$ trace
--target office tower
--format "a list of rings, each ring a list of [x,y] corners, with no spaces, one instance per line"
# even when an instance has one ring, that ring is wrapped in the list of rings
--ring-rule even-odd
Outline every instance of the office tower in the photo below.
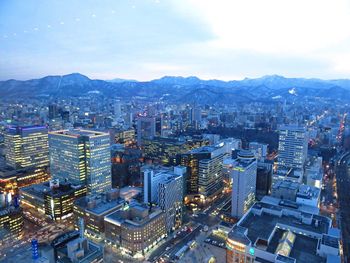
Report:
[[[250,151],[246,150],[242,150],[238,153],[238,157],[234,166],[232,173],[233,184],[232,193],[232,209],[231,213],[233,217],[241,218],[248,210],[255,201],[256,182],[257,166],[257,162],[254,156]]]
[[[252,151],[257,159],[258,160],[262,160],[266,159],[268,151],[268,144],[261,143],[255,142],[250,142],[249,145],[249,150]]]
[[[58,106],[55,104],[50,104],[49,107],[49,119],[51,120],[59,117],[59,115]]]
[[[144,171],[144,203],[148,203],[157,204],[166,214],[166,220],[167,232],[170,232],[177,228],[181,225],[182,221],[182,207],[184,195],[183,186],[183,179],[186,172],[186,167],[180,166],[176,166],[173,171],[165,167],[157,170],[149,170]]]
[[[143,172],[144,180],[144,203],[151,203],[158,204],[159,202],[159,184],[163,182],[167,181],[168,177],[172,178],[170,177],[184,176],[186,172],[186,167],[181,166],[177,166],[172,169],[167,167],[156,167],[152,169],[147,169]]]
[[[308,144],[308,139],[307,132],[304,127],[288,125],[289,126],[281,126],[279,129],[279,133],[278,162],[279,166],[282,166],[290,168],[295,168],[302,169],[305,162],[307,156]]]
[[[48,166],[49,162],[48,153],[48,131],[47,127],[43,126],[18,126],[7,128],[4,135],[5,153],[6,160],[7,164],[17,169],[18,168],[36,167],[37,168],[44,167]]]
[[[186,180],[186,188],[185,190],[186,194],[197,194],[202,193],[203,197],[206,197],[212,193],[212,189],[214,191],[218,184],[222,183],[222,170],[219,171],[219,166],[222,165],[222,161],[225,151],[223,146],[216,145],[214,146],[205,146],[198,148],[192,150],[187,153],[181,155],[179,163],[183,166],[187,167],[188,173]],[[210,167],[210,170],[206,170],[206,169]],[[202,164],[200,162],[203,160]]]
[[[119,100],[115,102],[114,107],[114,114],[116,119],[118,119],[122,117],[122,105],[120,101]]]
[[[191,109],[191,116],[190,116],[192,124],[199,124],[201,122],[202,118],[201,114],[202,114],[201,108],[196,106]]]
[[[141,146],[144,139],[153,139],[156,134],[156,121],[155,117],[146,117],[142,116],[138,118],[137,123],[137,142],[138,146]]]
[[[164,212],[159,208],[155,207],[151,208],[137,203],[133,203],[113,213],[108,214],[104,219],[105,231],[105,237],[108,242],[113,244],[126,253],[132,256],[144,254],[159,243],[162,239],[166,237],[166,217]]]
[[[52,178],[57,179],[63,182],[67,181],[75,185],[86,185],[87,187],[88,194],[101,193],[111,189],[111,165],[110,142],[110,136],[108,133],[86,130],[67,130],[55,131],[49,133],[50,161],[50,167]]]
[[[258,262],[295,263],[298,262],[341,262],[339,238],[332,227],[331,219],[323,216],[300,210],[298,206],[289,206],[276,203],[262,201],[254,204],[244,217],[242,217],[229,233],[226,243],[226,263],[241,262],[239,263]]]
[[[155,137],[151,140],[152,139],[143,140],[143,151],[145,158],[155,160],[156,162],[160,162],[164,164],[168,164],[175,165],[176,163],[176,156],[187,152],[190,150],[209,144],[209,140],[204,138],[188,137],[185,139],[162,137]]]
[[[199,169],[198,184],[198,193],[201,197],[201,200],[206,201],[211,201],[211,198],[221,191],[223,187],[223,173],[222,173],[224,153],[221,147],[217,149],[212,151],[210,158],[201,160],[200,159],[198,169]]]
[[[265,195],[269,195],[270,191],[271,191],[272,179],[272,163],[270,163],[258,162],[257,167],[256,187],[256,196],[258,200],[261,200]]]

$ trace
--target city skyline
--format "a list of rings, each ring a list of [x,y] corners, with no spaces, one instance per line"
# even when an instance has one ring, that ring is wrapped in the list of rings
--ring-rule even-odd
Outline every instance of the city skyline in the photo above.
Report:
[[[141,1],[104,1],[103,5],[92,1],[48,1],[44,2],[28,1],[3,1],[0,5],[0,29],[1,45],[0,80],[39,78],[46,75],[60,75],[77,72],[87,75],[92,78],[107,79],[121,78],[143,80],[155,79],[167,75],[197,76],[204,79],[219,79],[228,80],[259,77],[265,75],[277,74],[289,77],[315,77],[325,79],[346,78],[350,72],[349,57],[350,30],[346,27],[350,22],[349,14],[350,6],[346,1],[287,1],[282,3],[275,0],[263,1],[221,1],[217,2],[192,0],[188,1],[167,1],[155,0]]]

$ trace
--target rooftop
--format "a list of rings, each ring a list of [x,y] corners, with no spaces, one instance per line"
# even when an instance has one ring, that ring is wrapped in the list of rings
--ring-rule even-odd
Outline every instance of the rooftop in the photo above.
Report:
[[[162,213],[162,211],[158,208],[151,208],[147,206],[136,203],[137,204],[132,204],[129,206],[114,212],[105,217],[105,220],[110,223],[119,225],[124,224],[128,224],[130,227],[135,226],[141,226],[149,222],[150,221],[158,215]]]
[[[260,202],[254,204],[252,208],[236,225],[229,234],[229,238],[244,244],[261,248],[260,244],[266,244],[266,247],[262,248],[268,252],[275,254],[277,250],[284,252],[286,257],[295,258],[297,262],[325,262],[325,258],[318,256],[316,252],[318,243],[318,238],[310,237],[302,233],[310,233],[321,238],[323,234],[327,234],[330,226],[330,219],[322,216],[301,212],[297,209]],[[287,238],[290,231],[293,238],[289,237],[285,246],[280,243]],[[284,262],[290,262],[288,260]],[[289,231],[284,229],[289,229]]]
[[[90,130],[74,129],[72,130],[65,130],[53,131],[49,132],[49,134],[60,135],[64,135],[70,137],[74,137],[76,138],[82,136],[94,137],[101,136],[109,136],[109,134],[104,132]]]
[[[101,196],[84,197],[77,199],[74,203],[81,208],[86,210],[91,213],[93,213],[97,215],[101,215],[123,206],[125,202],[125,200],[120,198],[113,199],[111,200],[107,200],[106,196]]]

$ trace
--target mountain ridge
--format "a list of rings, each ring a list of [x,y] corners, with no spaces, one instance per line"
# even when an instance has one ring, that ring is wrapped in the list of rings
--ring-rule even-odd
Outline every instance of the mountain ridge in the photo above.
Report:
[[[277,97],[281,97],[285,99],[290,99],[298,96],[299,99],[310,97],[317,97],[346,100],[350,99],[350,79],[344,79],[330,80],[299,78],[288,78],[277,75],[267,75],[260,78],[246,78],[242,80],[236,80],[226,81],[214,79],[210,80],[203,80],[195,76],[184,77],[180,76],[167,76],[149,81],[141,81],[118,79],[110,81],[96,79],[92,79],[80,73],[72,73],[65,75],[57,75],[47,76],[38,79],[24,80],[12,80],[0,81],[0,96],[7,99],[25,97],[30,98],[40,96],[58,97],[71,96],[84,96],[94,91],[99,91],[98,94],[109,97],[117,95],[121,97],[130,98],[135,96],[153,98],[160,98],[165,96],[167,100],[175,100],[186,101],[197,97],[200,102],[216,103],[232,101],[247,100],[272,100]],[[294,89],[296,92],[292,94],[288,90]]]

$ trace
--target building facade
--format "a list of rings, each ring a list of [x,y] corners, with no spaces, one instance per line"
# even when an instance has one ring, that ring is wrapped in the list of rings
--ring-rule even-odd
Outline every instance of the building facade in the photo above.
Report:
[[[46,126],[18,126],[14,127],[8,127],[5,132],[4,137],[5,151],[5,155],[7,164],[15,168],[39,167],[47,167],[49,163],[48,152],[48,130]]]
[[[86,130],[74,130],[70,131],[66,130],[62,130],[49,133],[50,156],[50,167],[52,178],[65,182],[66,181],[76,185],[86,185],[89,194],[92,193],[101,193],[111,189],[111,164],[110,141],[109,134],[101,132]]]
[[[283,167],[303,169],[304,164],[307,156],[308,144],[308,138],[306,128],[302,127],[290,125],[285,126],[281,126],[279,129],[279,135],[278,158],[278,165]]]
[[[238,155],[238,157],[232,171],[232,179],[233,183],[232,192],[232,200],[231,204],[232,208],[231,215],[234,217],[241,218],[248,210],[253,204],[255,200],[256,182],[257,166],[257,162],[254,155],[249,151],[245,150],[241,150]]]

